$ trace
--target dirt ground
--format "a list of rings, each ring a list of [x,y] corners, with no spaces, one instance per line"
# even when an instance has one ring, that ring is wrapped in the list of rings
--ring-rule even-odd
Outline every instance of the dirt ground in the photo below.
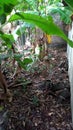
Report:
[[[6,100],[0,102],[0,109],[4,108],[3,111],[3,115],[1,116],[0,123],[0,130],[72,130],[71,123],[71,116],[70,97],[70,88],[68,76],[68,65],[67,61],[66,50],[65,48],[59,49],[57,49],[49,48],[48,60],[37,62],[33,65],[30,71],[31,72],[22,71],[13,79],[10,80],[10,77],[7,77],[7,81],[9,85],[9,89],[11,90],[12,94],[12,101],[10,102]],[[3,123],[1,123],[1,122],[3,119]],[[1,114],[1,109],[0,112]]]

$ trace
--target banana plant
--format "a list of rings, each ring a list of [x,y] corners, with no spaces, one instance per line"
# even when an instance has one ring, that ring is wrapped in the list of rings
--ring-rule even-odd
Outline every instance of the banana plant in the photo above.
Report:
[[[36,26],[37,26],[43,30],[46,34],[52,35],[56,35],[62,38],[67,41],[68,44],[72,47],[73,47],[73,42],[70,40],[68,38],[64,33],[54,22],[51,16],[47,16],[43,17],[44,16],[39,16],[37,13],[37,15],[33,13],[26,13],[21,12],[17,13],[14,13],[16,14],[12,15],[8,22],[11,22],[17,20],[21,20],[35,25]],[[15,6],[18,7],[20,2],[20,4],[21,4],[23,0],[18,0],[14,1],[14,0],[12,1],[14,2],[10,1],[6,0],[7,1],[1,0],[2,5],[1,3],[1,8],[3,8],[3,10],[0,15],[0,21],[3,25],[4,21],[5,23],[6,17],[11,11]],[[71,10],[73,6],[72,1],[73,0],[65,0],[69,6],[70,8],[71,6]],[[9,7],[7,11],[7,9],[8,5],[10,8]],[[28,3],[28,0],[25,1]],[[30,0],[31,2],[34,0]],[[12,2],[12,4],[10,3]],[[58,1],[59,3],[59,0]]]
[[[73,47],[73,42],[70,40],[68,38],[64,33],[54,22],[51,16],[47,16],[45,17],[33,14],[20,12],[18,12],[16,13],[10,17],[9,21],[7,22],[11,22],[17,20],[21,20],[35,25],[36,26],[37,26],[43,30],[46,34],[51,35],[56,35],[62,38],[66,41],[67,41],[68,44],[72,47]]]

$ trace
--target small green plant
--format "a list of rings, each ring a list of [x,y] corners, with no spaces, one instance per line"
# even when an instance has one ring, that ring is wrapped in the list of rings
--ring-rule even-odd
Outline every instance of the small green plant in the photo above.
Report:
[[[38,97],[34,95],[33,99],[32,100],[33,105],[38,106],[39,105],[39,101]]]
[[[0,106],[0,111],[1,111],[5,108],[3,106]]]

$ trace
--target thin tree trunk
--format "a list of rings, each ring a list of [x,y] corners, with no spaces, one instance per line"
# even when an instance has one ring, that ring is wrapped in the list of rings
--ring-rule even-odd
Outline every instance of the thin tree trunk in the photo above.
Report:
[[[4,90],[4,93],[7,93],[7,90],[8,86],[6,81],[0,69],[0,83]]]

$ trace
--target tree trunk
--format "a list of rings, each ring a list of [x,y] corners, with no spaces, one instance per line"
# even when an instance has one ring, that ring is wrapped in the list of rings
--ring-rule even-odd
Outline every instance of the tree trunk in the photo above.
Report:
[[[6,81],[0,69],[0,87],[3,87],[4,91],[4,93],[7,93],[7,90],[8,86]]]

